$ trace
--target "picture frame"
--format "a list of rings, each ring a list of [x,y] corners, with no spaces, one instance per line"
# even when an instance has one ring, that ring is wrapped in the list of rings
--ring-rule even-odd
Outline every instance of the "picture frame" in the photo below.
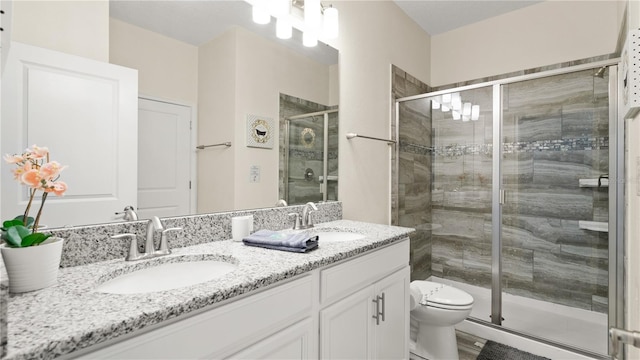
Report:
[[[247,131],[246,147],[265,148],[271,149],[274,145],[275,124],[273,118],[249,114],[247,117],[247,123],[246,127]]]

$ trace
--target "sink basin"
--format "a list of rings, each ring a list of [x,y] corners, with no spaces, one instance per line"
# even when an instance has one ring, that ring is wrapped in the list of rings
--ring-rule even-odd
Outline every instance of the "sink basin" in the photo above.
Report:
[[[319,236],[319,244],[333,242],[344,242],[357,240],[365,238],[363,234],[351,232],[339,231],[318,231],[313,233]]]
[[[159,258],[155,260],[149,260],[146,264],[142,262],[129,267],[134,269],[123,269],[125,273],[114,276],[98,285],[95,291],[104,293],[117,294],[136,294],[162,291],[180,288],[214,280],[234,271],[238,265],[229,260],[219,256],[211,258],[182,256],[184,257],[175,257]]]

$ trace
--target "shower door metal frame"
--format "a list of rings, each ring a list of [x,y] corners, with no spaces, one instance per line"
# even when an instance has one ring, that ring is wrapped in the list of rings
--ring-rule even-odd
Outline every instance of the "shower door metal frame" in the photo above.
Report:
[[[491,323],[473,319],[472,321],[484,324],[540,342],[590,355],[601,355],[524,333],[501,326],[502,318],[502,207],[505,196],[502,181],[502,86],[507,84],[604,67],[609,67],[609,180],[609,217],[616,220],[608,222],[611,226],[608,237],[609,244],[608,327],[624,327],[624,166],[625,162],[624,143],[624,121],[618,115],[618,84],[617,67],[621,58],[614,58],[574,66],[545,71],[453,88],[395,99],[395,133],[396,147],[395,162],[396,174],[395,189],[398,194],[399,174],[399,147],[400,103],[451,93],[487,87],[493,87],[493,129],[492,230],[492,266]],[[396,219],[400,208],[396,207]]]
[[[296,120],[323,115],[323,181],[322,185],[323,193],[323,202],[327,202],[328,176],[328,128],[329,114],[339,112],[339,109],[330,109],[332,110],[327,110],[297,115],[285,118],[286,125],[285,128],[285,143],[284,164],[285,164],[283,172],[285,197],[288,204],[289,204],[289,150],[290,128],[290,120]]]

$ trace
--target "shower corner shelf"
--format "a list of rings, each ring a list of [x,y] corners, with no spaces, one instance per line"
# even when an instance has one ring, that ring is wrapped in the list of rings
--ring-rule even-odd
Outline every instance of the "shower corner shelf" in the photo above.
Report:
[[[595,178],[596,179],[579,179],[579,187],[584,188],[589,188],[608,187],[609,185],[609,179],[605,178],[600,179],[600,187],[598,183],[599,179]]]
[[[608,223],[606,222],[586,221],[580,220],[579,222],[578,220],[578,225],[579,229],[594,231],[601,232],[608,232]]]

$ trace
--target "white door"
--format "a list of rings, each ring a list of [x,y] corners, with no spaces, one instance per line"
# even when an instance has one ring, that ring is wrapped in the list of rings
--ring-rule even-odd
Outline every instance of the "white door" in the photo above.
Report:
[[[51,159],[67,166],[59,180],[67,183],[68,189],[64,197],[51,196],[47,198],[40,223],[52,227],[109,222],[116,220],[114,214],[128,205],[136,206],[137,166],[137,71],[119,66],[24,44],[12,42],[2,77],[1,154],[16,154],[33,145],[49,147]],[[27,188],[14,180],[8,165],[2,162],[1,218],[6,219],[23,213],[28,200]],[[35,217],[40,202],[33,204],[30,215]]]
[[[155,216],[166,217],[190,214],[191,190],[191,158],[195,150],[191,143],[191,107],[140,98],[139,102],[138,125],[138,215],[141,220]]]

